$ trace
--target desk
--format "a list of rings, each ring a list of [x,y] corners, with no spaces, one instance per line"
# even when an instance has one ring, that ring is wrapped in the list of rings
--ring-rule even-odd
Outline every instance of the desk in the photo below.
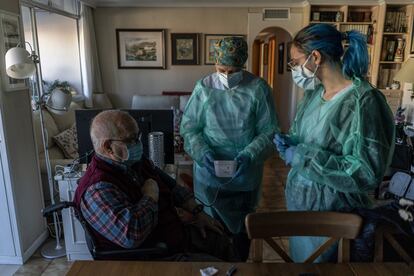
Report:
[[[408,265],[401,263],[368,263],[360,264],[356,263],[346,264],[299,264],[277,263],[240,263],[235,265],[237,266],[237,271],[234,276],[249,275],[255,276],[264,275],[274,276],[279,275],[298,275],[302,273],[312,273],[315,275],[339,276],[346,275],[368,275],[381,276],[390,275],[403,276],[414,275],[414,272],[409,270]],[[170,276],[200,276],[200,268],[204,268],[208,266],[213,266],[219,269],[218,276],[223,275],[231,267],[232,263],[205,263],[195,262],[191,263],[181,262],[155,262],[121,261],[75,261],[67,275],[71,276],[77,275],[81,276],[92,275],[134,275],[157,276],[161,275]]]

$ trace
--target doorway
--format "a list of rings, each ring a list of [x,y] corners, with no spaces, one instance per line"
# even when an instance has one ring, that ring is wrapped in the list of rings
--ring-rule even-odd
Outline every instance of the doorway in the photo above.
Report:
[[[293,99],[294,99],[292,91],[293,84],[290,71],[287,65],[289,57],[289,48],[292,37],[287,31],[279,27],[269,27],[262,30],[254,39],[252,49],[252,73],[266,80],[272,90],[279,122],[282,132],[286,132],[289,130],[291,122],[290,118],[293,111],[291,107]]]

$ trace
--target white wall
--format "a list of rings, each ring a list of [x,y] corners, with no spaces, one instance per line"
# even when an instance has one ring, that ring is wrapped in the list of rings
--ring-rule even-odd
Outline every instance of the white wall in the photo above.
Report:
[[[262,9],[249,9],[248,20],[248,41],[249,45],[252,45],[256,37],[264,30],[268,31],[269,30],[276,35],[277,43],[276,48],[280,42],[285,42],[291,39],[291,37],[303,27],[303,8],[292,8],[289,20],[270,20],[264,21],[262,17]],[[290,72],[286,72],[286,68],[283,75],[279,75],[276,67],[276,73],[275,78],[276,84],[274,88],[274,96],[276,103],[276,107],[282,131],[287,131],[293,120],[295,115],[297,102],[301,95],[292,81]],[[285,44],[285,59],[287,49]],[[251,62],[248,67],[251,71]],[[284,61],[284,67],[286,67],[286,60]],[[252,52],[250,47],[250,56]]]
[[[52,13],[43,11],[38,11],[36,14],[40,54],[40,58],[42,69],[42,76],[44,81],[52,82],[57,79],[61,81],[68,81],[73,88],[79,93],[82,94],[82,86],[80,69],[79,48],[77,30],[77,23],[75,19]]]
[[[98,50],[102,74],[104,92],[108,93],[115,106],[126,108],[130,107],[132,95],[137,94],[160,94],[164,91],[192,91],[196,81],[214,70],[213,65],[179,66],[171,66],[171,48],[170,33],[176,33],[180,32],[210,34],[247,34],[247,8],[97,8],[94,12]],[[115,28],[163,28],[167,29],[167,70],[129,69],[118,69],[117,60],[116,35]],[[204,63],[203,43],[201,43],[201,62]]]
[[[14,207],[15,213],[11,212],[11,219],[15,235],[13,238],[17,247],[15,251],[20,252],[28,257],[27,253],[35,242],[39,242],[39,237],[46,233],[45,222],[41,215],[43,204],[38,166],[37,154],[33,131],[32,116],[29,93],[27,89],[19,91],[6,92],[0,78],[0,109],[3,126],[2,144],[1,145],[3,166],[7,168],[7,178],[1,183],[12,197],[8,198],[9,205]],[[0,3],[0,9],[19,14],[19,1],[11,0],[2,0]],[[0,57],[0,66],[4,66],[4,62],[3,57]],[[4,70],[0,70],[0,74],[4,74]]]

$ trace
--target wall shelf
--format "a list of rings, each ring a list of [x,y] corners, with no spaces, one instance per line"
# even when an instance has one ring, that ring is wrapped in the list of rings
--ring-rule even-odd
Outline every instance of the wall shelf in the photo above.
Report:
[[[383,35],[409,35],[406,33],[392,32],[384,32]]]
[[[381,61],[378,63],[383,64],[401,64],[404,62],[400,61],[402,62],[392,61]]]

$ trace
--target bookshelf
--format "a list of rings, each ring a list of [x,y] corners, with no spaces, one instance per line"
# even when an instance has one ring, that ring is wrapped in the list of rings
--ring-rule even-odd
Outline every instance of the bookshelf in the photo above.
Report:
[[[371,83],[381,89],[391,86],[395,74],[400,68],[404,61],[409,57],[411,46],[411,40],[413,29],[414,4],[391,4],[386,0],[378,4],[370,5],[325,5],[321,4],[315,5],[310,5],[304,9],[305,14],[303,22],[305,26],[309,24],[324,23],[332,24],[340,31],[358,30],[366,36],[367,40],[370,59],[368,78]],[[398,43],[403,44],[404,50],[396,59]],[[344,43],[345,48],[350,45]]]
[[[379,9],[378,5],[368,6],[346,5],[311,5],[311,7],[307,9],[309,13],[308,20],[304,20],[304,25],[320,23],[325,23],[334,25],[339,31],[343,32],[353,30],[357,30],[366,36],[368,47],[368,51],[370,58],[370,62],[368,74],[369,79],[371,80],[373,76],[374,63],[375,59],[375,51],[377,36]],[[349,46],[349,44],[343,43],[345,48]]]
[[[385,13],[382,21],[383,25],[382,27],[383,33],[380,46],[380,53],[378,65],[378,76],[376,84],[378,88],[383,89],[391,86],[395,74],[400,70],[403,63],[409,56],[409,50],[411,47],[411,39],[413,15],[413,5],[407,5],[385,4]]]

